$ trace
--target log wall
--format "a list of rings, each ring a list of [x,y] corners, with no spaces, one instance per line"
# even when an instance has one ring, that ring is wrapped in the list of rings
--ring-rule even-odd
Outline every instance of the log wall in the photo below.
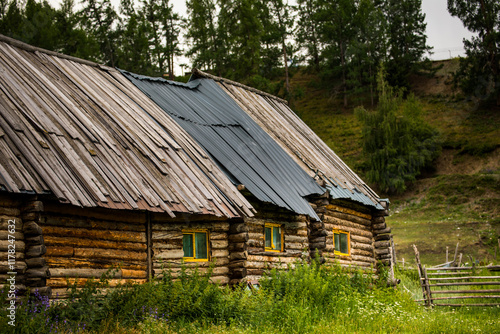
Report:
[[[23,229],[23,221],[21,217],[21,210],[22,202],[21,197],[5,194],[0,194],[0,289],[7,285],[10,287],[10,285],[6,280],[12,276],[8,272],[16,272],[15,278],[16,288],[23,292],[26,290],[26,270],[27,268],[25,260],[25,245]],[[10,254],[15,256],[14,271],[9,265],[9,249],[13,249],[13,248],[8,240],[9,231],[7,227],[15,221],[15,240],[14,244],[15,254]],[[12,256],[10,262],[12,265]]]
[[[244,222],[239,225],[235,225],[231,230],[232,234],[229,238],[232,252],[231,255],[231,265],[234,269],[232,283],[237,283],[242,280],[247,281],[252,281],[257,280],[261,277],[265,270],[273,268],[285,268],[289,265],[293,265],[297,260],[309,256],[309,235],[308,224],[309,218],[304,215],[299,215],[283,210],[271,205],[257,204],[253,203],[254,207],[258,205],[256,217],[250,218],[245,218]],[[265,251],[264,240],[264,227],[266,223],[272,223],[282,225],[283,241],[283,252],[277,252]]]
[[[117,210],[82,209],[73,206],[47,203],[40,220],[40,224],[46,249],[45,260],[50,269],[50,276],[47,280],[47,286],[52,287],[52,298],[63,298],[67,296],[67,278],[72,284],[76,280],[78,286],[83,286],[89,278],[98,278],[112,268],[112,277],[109,282],[111,287],[128,282],[146,283],[148,273],[146,227],[146,213]]]
[[[374,234],[372,226],[372,215],[370,211],[365,208],[353,206],[341,205],[338,203],[332,203],[326,198],[316,202],[317,208],[316,210],[320,216],[322,222],[311,224],[319,235],[323,230],[325,244],[321,252],[327,263],[332,263],[337,262],[344,266],[354,266],[367,269],[376,268],[376,259],[374,241]],[[333,230],[339,230],[349,232],[350,236],[350,253],[348,256],[344,255],[337,255],[334,253]],[[323,241],[318,238],[310,241],[312,246],[318,241]]]
[[[206,272],[212,262],[215,262],[211,280],[216,283],[225,284],[229,283],[231,275],[229,265],[230,257],[228,236],[231,224],[237,224],[237,221],[231,222],[224,218],[220,218],[205,216],[187,215],[172,219],[173,218],[166,219],[160,215],[151,215],[152,237],[152,254],[153,274],[161,278],[163,270],[170,270],[173,277],[177,277],[183,263],[188,268],[197,268],[202,273]],[[183,261],[183,230],[207,230],[209,235],[209,261],[204,262],[202,261],[191,262]]]

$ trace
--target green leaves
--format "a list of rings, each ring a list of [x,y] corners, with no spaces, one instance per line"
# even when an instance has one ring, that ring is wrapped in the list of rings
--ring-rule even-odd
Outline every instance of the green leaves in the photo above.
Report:
[[[402,89],[394,90],[384,79],[382,70],[378,76],[379,103],[376,111],[372,112],[368,111],[363,108],[357,108],[356,113],[363,125],[363,151],[368,161],[367,179],[377,184],[383,192],[389,193],[394,192],[399,193],[405,191],[407,183],[414,182],[421,170],[427,166],[440,154],[441,146],[438,132],[427,124],[421,116],[421,107],[417,99],[411,93],[405,101]]]
[[[458,17],[462,21],[466,28],[473,32],[477,33],[477,37],[472,37],[471,40],[464,40],[464,47],[466,51],[467,58],[460,58],[460,70],[455,74],[455,79],[465,93],[470,95],[477,100],[487,100],[490,98],[496,99],[497,106],[500,106],[500,24],[500,5],[498,1],[494,0],[471,1],[459,0],[448,0],[448,9],[451,15]]]

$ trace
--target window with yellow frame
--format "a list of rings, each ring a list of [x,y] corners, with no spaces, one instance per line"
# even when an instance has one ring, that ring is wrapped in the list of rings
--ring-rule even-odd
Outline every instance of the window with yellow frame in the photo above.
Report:
[[[209,234],[207,230],[183,230],[183,250],[184,254],[183,259],[186,261],[200,261],[200,262],[209,260]]]
[[[265,230],[264,234],[265,244],[265,251],[279,252],[283,252],[283,240],[282,225],[273,223],[265,223]]]
[[[339,255],[347,256],[350,255],[350,233],[345,231],[339,230],[333,230],[334,253],[334,254]]]

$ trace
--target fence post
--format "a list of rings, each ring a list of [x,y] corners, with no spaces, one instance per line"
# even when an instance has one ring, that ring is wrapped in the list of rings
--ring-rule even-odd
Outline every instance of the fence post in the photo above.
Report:
[[[430,284],[425,266],[424,265],[423,269],[425,281],[425,285],[427,297],[426,305],[429,307],[433,306],[432,305],[432,297],[431,293]]]

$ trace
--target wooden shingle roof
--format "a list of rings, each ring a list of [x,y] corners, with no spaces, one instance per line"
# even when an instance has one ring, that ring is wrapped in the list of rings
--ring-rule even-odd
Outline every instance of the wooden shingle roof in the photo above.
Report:
[[[173,217],[176,212],[235,217],[242,213],[252,217],[254,209],[193,139],[152,101],[114,69],[32,47],[0,35],[0,190],[16,193],[52,194],[61,202],[84,207],[98,207],[166,212]]]

